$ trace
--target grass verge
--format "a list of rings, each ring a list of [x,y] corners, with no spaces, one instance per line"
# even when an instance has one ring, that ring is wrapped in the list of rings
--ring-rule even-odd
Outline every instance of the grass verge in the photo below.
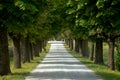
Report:
[[[12,63],[14,62],[11,61],[11,68],[12,74],[10,75],[4,76],[0,76],[0,80],[24,80],[26,75],[28,75],[30,72],[32,70],[41,62],[49,50],[50,46],[50,44],[48,44],[46,48],[46,52],[44,52],[44,51],[40,53],[40,57],[35,57],[34,60],[33,59],[30,63],[26,63],[22,64],[22,68],[20,69],[15,69],[13,68],[13,64]]]
[[[109,70],[107,67],[108,66],[102,65],[94,64],[94,62],[89,60],[88,58],[85,58],[80,55],[80,54],[70,50],[68,47],[68,46],[65,45],[65,46],[69,53],[70,53],[75,57],[81,62],[87,66],[88,68],[92,69],[95,73],[99,75],[105,80],[120,80],[120,72],[116,71]]]

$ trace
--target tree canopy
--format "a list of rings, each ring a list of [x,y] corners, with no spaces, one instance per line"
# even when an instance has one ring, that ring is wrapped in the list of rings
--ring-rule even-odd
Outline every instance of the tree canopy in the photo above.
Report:
[[[25,39],[29,37],[28,41],[32,43],[37,43],[37,41],[41,40],[47,40],[53,37],[63,36],[60,38],[73,39],[77,39],[90,40],[96,42],[99,38],[101,41],[105,41],[108,43],[109,47],[109,62],[108,64],[109,68],[114,70],[115,66],[114,65],[114,53],[115,41],[119,36],[120,38],[120,18],[119,20],[120,14],[120,0],[0,0],[0,39],[0,45],[1,49],[8,49],[8,46],[4,46],[9,44],[8,43],[8,34],[13,40],[14,42],[14,39],[19,39],[19,46],[21,38],[25,38]],[[0,55],[0,56],[4,57],[10,53],[1,50]],[[0,76],[2,73],[2,75],[10,73],[10,69],[7,68],[8,72],[4,73],[5,72],[0,72]],[[1,57],[0,60],[1,61],[0,65],[4,65],[4,61]],[[2,40],[2,38],[6,39],[6,41]],[[5,45],[3,44],[1,43],[7,43]],[[9,62],[9,58],[8,61],[6,62]]]

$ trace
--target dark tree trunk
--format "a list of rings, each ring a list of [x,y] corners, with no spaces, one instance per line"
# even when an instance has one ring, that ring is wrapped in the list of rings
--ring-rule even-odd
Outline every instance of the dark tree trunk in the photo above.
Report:
[[[103,42],[101,38],[97,38],[96,40],[96,44],[95,57],[95,63],[98,64],[104,64],[103,57]]]
[[[44,51],[45,45],[44,40],[42,40],[42,48]]]
[[[42,40],[40,40],[39,43],[39,53],[42,52]]]
[[[93,44],[92,42],[91,47],[89,58],[92,62],[94,59],[94,42]]]
[[[70,39],[70,49],[73,50],[73,39]]]
[[[33,50],[32,43],[28,44],[30,45],[30,59],[33,60],[34,59],[33,54]]]
[[[13,56],[14,64],[14,68],[21,68],[21,58],[20,45],[20,36],[18,34],[17,36],[13,36],[12,38],[14,46],[13,51]]]
[[[65,39],[65,42],[68,46],[69,44],[69,43],[68,39]]]
[[[26,61],[26,53],[25,48],[26,50],[25,43],[25,38],[22,38],[20,43],[21,51],[21,59],[22,63],[25,63]]]
[[[39,53],[39,45],[37,41],[33,46],[34,50],[34,55],[35,57],[39,57],[40,56]]]
[[[68,43],[69,49],[71,45],[70,44],[70,39],[68,39]]]
[[[28,35],[25,39],[25,44],[26,50],[25,48],[26,56],[26,62],[30,62],[30,47],[29,42],[29,38]]]
[[[46,40],[43,40],[42,45],[43,50],[46,52]]]
[[[0,75],[7,75],[11,73],[10,68],[10,62],[9,57],[8,44],[7,30],[6,28],[0,28]]]
[[[109,50],[108,51],[108,66],[111,70],[115,70],[114,55],[114,47],[115,41],[111,39],[108,39]]]
[[[79,38],[78,40],[79,50],[80,55],[82,52],[82,39]]]
[[[81,51],[82,55],[82,56],[87,57],[88,55],[88,40],[82,40],[82,49],[81,47],[82,53]]]
[[[78,54],[79,52],[79,40],[77,39],[75,39],[75,50]]]

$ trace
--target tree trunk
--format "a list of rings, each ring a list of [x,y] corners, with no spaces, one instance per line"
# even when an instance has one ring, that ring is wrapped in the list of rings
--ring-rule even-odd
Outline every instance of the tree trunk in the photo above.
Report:
[[[43,49],[46,53],[46,40],[43,40]]]
[[[78,40],[79,50],[80,55],[82,52],[82,39],[79,38]]]
[[[21,59],[22,63],[25,63],[26,61],[26,55],[25,48],[26,50],[25,43],[25,38],[22,38],[20,43],[21,51]]]
[[[40,56],[39,53],[39,45],[37,41],[33,46],[34,50],[34,55],[35,57],[39,57]]]
[[[42,40],[42,48],[44,51],[45,45],[44,41],[45,42],[46,41]]]
[[[10,62],[9,57],[8,44],[7,30],[6,28],[0,28],[0,75],[7,75],[11,73],[10,68]]]
[[[66,44],[69,45],[69,43],[68,39],[65,39]]]
[[[115,59],[115,66],[117,67],[115,67],[119,72],[120,70],[120,38],[117,38],[115,42],[116,51],[117,51]]]
[[[82,52],[82,56],[87,57],[88,55],[88,40],[82,40],[82,49],[81,47]]]
[[[73,49],[75,52],[75,39],[73,39]]]
[[[70,39],[70,49],[73,50],[73,39]]]
[[[71,45],[70,44],[70,39],[68,39],[68,43],[69,49]]]
[[[92,62],[94,59],[94,43],[92,41],[91,48],[89,58]]]
[[[75,39],[75,50],[78,54],[79,52],[79,40],[77,39]]]
[[[96,44],[95,57],[95,63],[98,64],[104,64],[103,57],[103,42],[101,38],[97,38],[96,40]]]
[[[33,54],[33,50],[32,43],[29,43],[30,47],[30,59],[33,60],[34,59]]]
[[[114,45],[115,41],[110,39],[108,39],[109,50],[108,51],[108,66],[111,70],[115,70],[114,55]]]
[[[39,53],[42,52],[42,40],[40,40],[39,43]]]
[[[28,35],[25,39],[25,44],[26,50],[25,48],[26,56],[26,62],[30,62],[30,50],[29,52],[30,48],[29,50],[30,47],[29,42],[29,38]]]
[[[18,34],[17,36],[13,36],[12,38],[14,46],[13,51],[13,56],[14,64],[14,68],[21,68],[21,58],[20,45],[20,38]]]

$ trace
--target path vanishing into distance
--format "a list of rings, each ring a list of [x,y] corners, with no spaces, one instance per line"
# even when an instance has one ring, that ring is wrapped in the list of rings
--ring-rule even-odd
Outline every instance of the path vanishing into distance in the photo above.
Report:
[[[49,52],[41,63],[27,76],[25,80],[103,80],[103,79],[99,77],[101,76],[96,75],[93,71],[89,69],[75,58],[70,54],[68,53],[64,47],[63,42],[61,41],[51,41],[51,47]]]

